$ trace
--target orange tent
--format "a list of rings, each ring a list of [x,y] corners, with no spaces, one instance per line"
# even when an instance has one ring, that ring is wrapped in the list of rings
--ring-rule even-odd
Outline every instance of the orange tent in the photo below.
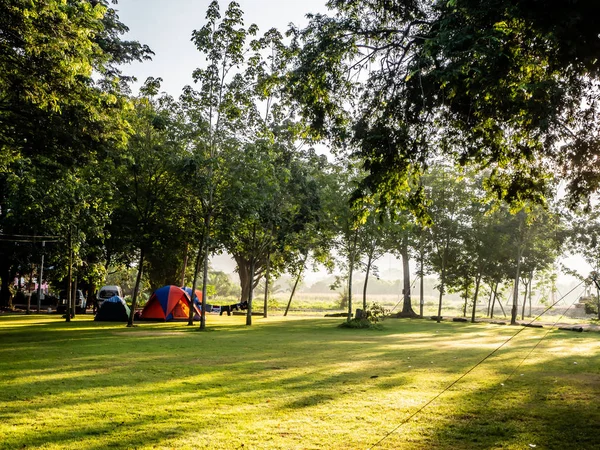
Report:
[[[160,288],[155,291],[142,311],[141,316],[141,320],[158,320],[162,321],[179,320],[184,320],[189,318],[189,312],[190,298],[186,292],[181,288],[172,285]],[[195,315],[201,315],[198,307],[194,304],[194,309]]]

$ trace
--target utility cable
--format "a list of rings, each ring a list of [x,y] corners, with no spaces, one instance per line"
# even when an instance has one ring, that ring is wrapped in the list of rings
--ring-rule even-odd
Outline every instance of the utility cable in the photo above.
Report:
[[[62,237],[60,236],[55,236],[25,235],[16,234],[4,233],[0,233],[0,236],[5,237],[27,238],[32,238],[40,241],[44,240],[53,239],[58,239]]]
[[[41,242],[49,243],[60,242],[60,240],[56,240],[52,239],[53,240],[41,239],[36,239],[36,240],[24,238],[8,238],[0,237],[0,242],[4,242],[23,243],[43,243]]]
[[[551,326],[546,332],[531,349],[527,354],[520,362],[504,380],[501,384],[508,382],[516,372],[522,365],[531,355],[543,341],[547,337],[550,332],[555,330],[558,323],[566,314],[571,308],[583,295],[585,291],[584,290],[573,302]],[[490,397],[486,403],[490,403],[494,398],[499,391],[497,388]],[[528,324],[531,325],[534,319]]]
[[[394,428],[385,435],[368,449],[371,450],[380,444],[391,435],[417,415],[460,381],[491,357],[523,331],[527,327],[523,326],[519,330],[468,370],[447,386],[441,391],[410,415]],[[551,305],[536,317],[532,319],[529,325],[543,315],[557,304],[562,298]],[[566,296],[581,286],[584,282],[584,280],[564,295]]]

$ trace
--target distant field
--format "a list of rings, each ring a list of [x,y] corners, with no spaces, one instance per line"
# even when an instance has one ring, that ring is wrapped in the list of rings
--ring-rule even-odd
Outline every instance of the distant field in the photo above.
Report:
[[[184,323],[143,323],[132,329],[120,324],[96,323],[88,316],[66,323],[56,315],[32,316],[0,314],[0,449],[42,448],[52,449],[450,449],[600,448],[597,427],[600,422],[600,362],[598,334],[480,324],[437,323],[427,320],[385,320],[381,331],[339,329],[340,320],[320,317],[256,318],[252,327],[245,326],[245,317],[208,315],[208,332],[200,332]],[[520,330],[516,337],[437,398],[447,388]],[[429,405],[405,424],[406,419],[435,398]]]
[[[315,312],[346,312],[339,305],[340,295],[334,291],[330,293],[296,293],[289,310],[296,312],[310,311]],[[572,305],[569,303],[561,303],[544,314],[539,320],[542,321],[553,322],[558,320],[562,322],[579,322],[583,319],[588,322],[596,317],[592,315],[586,315],[583,308]],[[369,295],[367,301],[368,305],[374,302],[384,306],[389,311],[393,313],[402,310],[402,300],[400,295]],[[452,298],[446,298],[443,303],[442,316],[457,317],[463,315],[463,301]],[[273,295],[270,305],[270,313],[275,315],[285,310],[289,297],[289,293]],[[438,297],[425,296],[424,316],[432,316],[438,314]],[[498,304],[496,304],[494,317],[501,320],[510,318],[510,306],[504,301],[504,313]],[[480,300],[475,314],[477,318],[488,318],[487,301]],[[533,319],[546,310],[548,306],[542,305],[535,305],[530,316],[528,306],[526,310],[526,319]],[[362,308],[362,295],[358,295],[353,299],[354,306],[353,311],[357,308]],[[419,313],[419,300],[417,296],[412,301],[414,311]],[[258,296],[256,308],[262,309],[263,302],[262,296]],[[467,311],[467,317],[471,318],[471,305]],[[521,317],[521,306],[518,310],[519,320]]]

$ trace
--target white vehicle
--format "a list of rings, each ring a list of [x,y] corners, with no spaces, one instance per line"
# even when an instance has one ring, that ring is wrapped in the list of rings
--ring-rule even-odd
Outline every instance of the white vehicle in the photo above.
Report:
[[[122,298],[123,296],[120,286],[112,285],[103,286],[98,292],[97,297],[97,305],[98,307],[106,300],[114,296],[118,296]]]

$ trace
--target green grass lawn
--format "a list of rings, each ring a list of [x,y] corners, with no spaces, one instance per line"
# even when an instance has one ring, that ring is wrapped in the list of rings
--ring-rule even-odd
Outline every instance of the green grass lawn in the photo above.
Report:
[[[70,324],[55,316],[2,315],[0,321],[0,448],[89,449],[412,449],[528,449],[600,448],[600,334],[528,328],[404,425],[398,425],[521,328],[487,324],[437,323],[424,320],[386,320],[382,331],[337,328],[341,320],[316,317],[254,319],[253,327],[245,327],[245,316],[208,316],[208,332],[199,332],[183,323],[141,324],[131,330],[120,324],[94,323],[89,316],[79,316]]]

